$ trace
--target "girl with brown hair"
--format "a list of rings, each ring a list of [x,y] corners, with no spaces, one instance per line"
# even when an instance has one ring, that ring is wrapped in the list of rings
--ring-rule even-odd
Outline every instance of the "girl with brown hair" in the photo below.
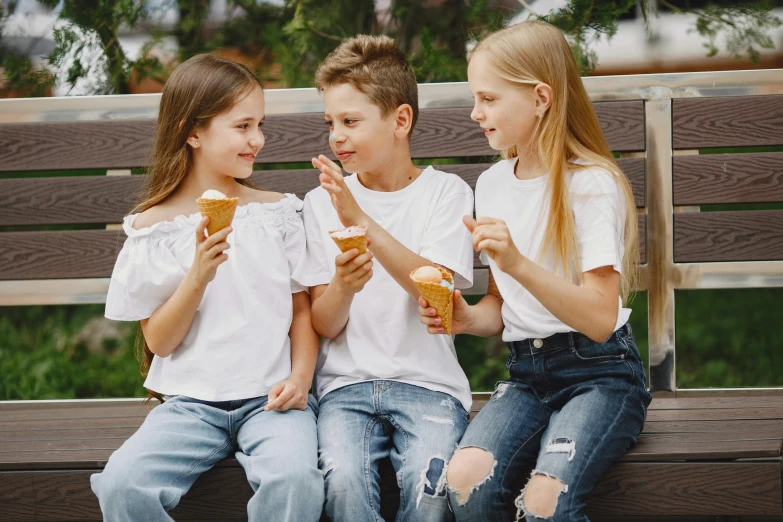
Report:
[[[318,521],[323,503],[323,479],[317,465],[316,402],[309,394],[319,340],[311,325],[309,296],[291,276],[306,244],[300,213],[302,202],[293,195],[256,190],[246,182],[263,145],[264,95],[260,82],[244,66],[209,55],[198,55],[183,63],[172,74],[163,89],[146,196],[122,224],[128,237],[118,257],[109,288],[105,316],[113,320],[139,321],[143,335],[145,387],[163,402],[149,413],[141,427],[111,456],[104,471],[90,477],[106,521],[171,521],[168,514],[199,476],[225,457],[235,453],[255,493],[248,504],[249,521]],[[238,202],[231,225],[206,235],[210,218],[198,212],[197,199],[201,196]]]

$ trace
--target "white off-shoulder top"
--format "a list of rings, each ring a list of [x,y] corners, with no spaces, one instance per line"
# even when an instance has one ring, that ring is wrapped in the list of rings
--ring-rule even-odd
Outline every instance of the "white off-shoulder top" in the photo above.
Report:
[[[305,290],[291,276],[305,248],[305,235],[301,217],[302,201],[291,193],[274,203],[251,203],[237,207],[229,238],[228,260],[218,267],[215,278],[208,285],[187,335],[171,355],[165,358],[155,356],[144,386],[163,395],[182,395],[208,401],[236,400],[266,395],[274,384],[289,377],[291,369],[289,330],[292,319],[292,294]],[[193,262],[195,251],[195,230],[202,217],[198,212],[138,230],[132,226],[138,214],[124,217],[123,228],[128,237],[118,257],[110,282],[104,316],[113,320],[136,321],[148,318],[174,294]]]

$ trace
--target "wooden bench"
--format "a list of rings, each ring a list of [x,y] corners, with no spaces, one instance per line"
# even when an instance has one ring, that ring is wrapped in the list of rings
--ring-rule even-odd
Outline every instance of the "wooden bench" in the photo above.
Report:
[[[649,295],[650,386],[655,397],[638,444],[607,471],[588,501],[588,513],[596,520],[632,520],[636,517],[685,517],[678,520],[711,520],[715,517],[761,517],[752,520],[782,520],[783,490],[781,483],[781,446],[783,442],[783,390],[677,390],[675,385],[674,290],[679,289],[783,286],[783,209],[698,213],[698,204],[783,202],[783,152],[768,152],[698,155],[701,148],[783,145],[783,79],[778,71],[585,78],[608,140],[632,184],[640,212],[643,284]],[[115,257],[125,237],[116,225],[133,203],[142,178],[127,171],[147,162],[158,96],[134,96],[0,101],[0,172],[20,173],[0,182],[0,305],[103,303]],[[0,520],[101,520],[99,506],[89,487],[89,475],[102,468],[110,454],[138,428],[147,413],[139,399],[65,401],[10,401],[0,404]],[[472,186],[494,155],[469,114],[472,101],[464,84],[420,85],[421,115],[411,146],[414,158],[459,158],[460,164],[443,167],[460,175]],[[303,162],[328,149],[320,98],[311,90],[267,91],[267,143],[259,158],[264,165]],[[236,460],[227,459],[200,478],[171,515],[177,520],[242,520],[251,491]],[[279,168],[256,172],[252,180],[267,189],[304,194],[318,184],[313,169]],[[398,501],[393,475],[387,462],[382,472],[383,515],[391,521]],[[35,177],[35,172],[100,168],[109,174],[68,177]],[[476,261],[474,294],[486,291],[487,270]],[[474,414],[488,399],[489,393],[475,393]],[[78,223],[91,229],[51,230]]]

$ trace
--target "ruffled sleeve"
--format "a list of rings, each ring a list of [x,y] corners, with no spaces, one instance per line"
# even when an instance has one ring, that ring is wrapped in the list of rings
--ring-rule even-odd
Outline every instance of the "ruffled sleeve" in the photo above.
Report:
[[[308,290],[306,286],[297,281],[295,271],[304,254],[306,245],[306,238],[302,216],[302,211],[304,204],[299,198],[292,194],[286,194],[288,201],[287,201],[293,211],[286,215],[285,224],[285,231],[284,242],[288,265],[291,276],[291,293],[296,293]]]
[[[161,233],[166,226],[182,226],[178,223],[161,223],[149,228],[137,230],[131,226],[136,215],[125,217],[123,228],[128,237],[117,259],[110,281],[105,310],[105,318],[121,321],[135,321],[146,319],[172,296],[185,276],[184,271],[165,241],[166,235]]]

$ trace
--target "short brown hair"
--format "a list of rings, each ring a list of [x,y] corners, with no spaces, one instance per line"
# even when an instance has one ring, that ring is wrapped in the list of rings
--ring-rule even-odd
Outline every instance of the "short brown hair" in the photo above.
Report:
[[[347,83],[366,95],[379,108],[384,117],[402,105],[407,104],[411,106],[413,114],[411,133],[418,117],[418,89],[415,74],[404,54],[389,36],[358,35],[345,41],[327,56],[316,71],[315,84],[319,93],[331,86]]]

